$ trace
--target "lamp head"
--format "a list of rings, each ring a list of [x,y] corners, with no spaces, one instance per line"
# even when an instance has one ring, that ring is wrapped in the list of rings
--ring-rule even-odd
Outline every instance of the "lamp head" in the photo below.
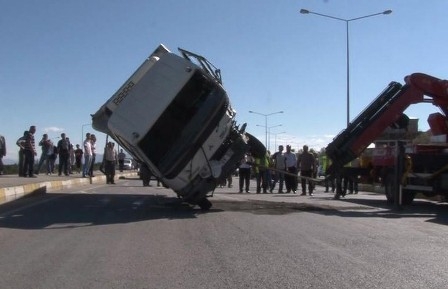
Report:
[[[302,14],[308,14],[311,12],[309,10],[305,9],[301,9],[300,12]]]

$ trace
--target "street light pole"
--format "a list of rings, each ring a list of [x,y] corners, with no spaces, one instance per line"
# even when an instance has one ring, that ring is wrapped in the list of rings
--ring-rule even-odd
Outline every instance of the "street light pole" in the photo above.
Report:
[[[268,145],[266,147],[267,150],[270,150],[270,134],[271,134],[270,132],[271,128],[279,127],[283,125],[282,124],[278,124],[278,125],[271,126],[267,128],[268,134],[268,138],[267,143]],[[256,125],[256,126],[265,127],[265,126],[260,125]]]
[[[283,132],[273,133],[274,135],[274,148],[276,151],[277,147],[277,135],[286,133],[285,131],[281,131]]]
[[[346,26],[346,91],[347,97],[346,95],[347,115],[347,128],[350,122],[350,69],[349,46],[349,23],[358,20],[375,16],[380,15],[388,15],[392,13],[392,10],[385,10],[385,11],[367,15],[359,17],[349,19],[345,19],[324,14],[313,12],[306,9],[301,9],[300,12],[302,14],[312,14],[336,20],[345,22]]]
[[[84,138],[84,128],[85,126],[89,126],[93,125],[90,123],[86,123],[88,124],[83,124],[82,126],[82,130],[81,145],[82,145]]]
[[[283,111],[273,112],[274,113],[265,114],[253,111],[249,111],[249,113],[257,114],[265,117],[265,147],[268,148],[268,121],[267,123],[268,116],[272,116],[271,115],[283,113]]]

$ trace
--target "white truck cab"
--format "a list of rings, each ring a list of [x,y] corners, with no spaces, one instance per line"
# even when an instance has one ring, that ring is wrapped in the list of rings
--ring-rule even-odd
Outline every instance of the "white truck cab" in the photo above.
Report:
[[[222,85],[220,71],[203,57],[179,48],[181,56],[171,52],[161,44],[118,90],[91,118],[94,129],[108,134],[139,161],[146,164],[154,175],[159,178],[187,202],[198,205],[203,209],[209,209],[211,205],[207,198],[207,194],[215,189],[216,185],[235,170],[238,163],[249,149],[246,133],[235,124],[235,115],[226,92]],[[250,139],[254,146],[263,151],[264,147],[257,139]]]

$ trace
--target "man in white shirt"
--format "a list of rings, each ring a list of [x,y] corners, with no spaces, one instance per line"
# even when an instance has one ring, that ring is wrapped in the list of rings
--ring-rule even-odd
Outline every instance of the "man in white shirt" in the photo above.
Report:
[[[89,173],[90,177],[94,177],[93,173],[95,161],[96,159],[96,136],[93,134],[90,135],[91,145],[91,151],[92,155],[90,167]]]
[[[286,193],[290,193],[292,191],[295,195],[297,188],[297,177],[294,175],[297,175],[297,159],[295,154],[291,152],[291,146],[287,144],[286,148],[286,152],[284,155],[285,157],[286,169],[289,174],[285,175],[285,177]]]
[[[84,149],[84,164],[82,177],[87,177],[85,176],[90,175],[90,168],[92,161],[92,152],[91,141],[91,137],[90,133],[86,133],[86,138],[83,143]]]
[[[250,193],[250,189],[249,191],[250,185],[251,167],[250,163],[254,161],[253,160],[252,157],[248,154],[246,154],[241,161],[239,168],[239,193],[243,193],[243,188],[245,188],[246,193]]]

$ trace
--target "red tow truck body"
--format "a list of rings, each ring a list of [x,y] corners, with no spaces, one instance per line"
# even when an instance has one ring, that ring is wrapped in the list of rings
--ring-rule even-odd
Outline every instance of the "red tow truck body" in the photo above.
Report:
[[[411,203],[417,193],[422,193],[428,196],[440,195],[448,196],[448,122],[447,118],[448,112],[448,81],[421,73],[415,73],[404,77],[405,85],[393,81],[338,135],[334,139],[326,148],[326,153],[333,163],[328,170],[329,174],[337,177],[345,174],[344,165],[359,157],[365,150],[372,143],[389,127],[406,128],[408,119],[403,113],[411,104],[426,103],[431,103],[439,108],[440,112],[431,114],[428,119],[432,135],[430,144],[413,144],[409,139],[404,145],[407,163],[404,169],[399,172],[403,194],[403,203]],[[371,162],[369,168],[351,169],[351,174],[372,174],[378,176],[385,187],[386,195],[389,201],[393,201],[393,189],[392,176],[398,155],[396,146],[391,142],[383,146],[378,146],[373,150]],[[337,198],[341,193],[340,188],[336,193]]]

